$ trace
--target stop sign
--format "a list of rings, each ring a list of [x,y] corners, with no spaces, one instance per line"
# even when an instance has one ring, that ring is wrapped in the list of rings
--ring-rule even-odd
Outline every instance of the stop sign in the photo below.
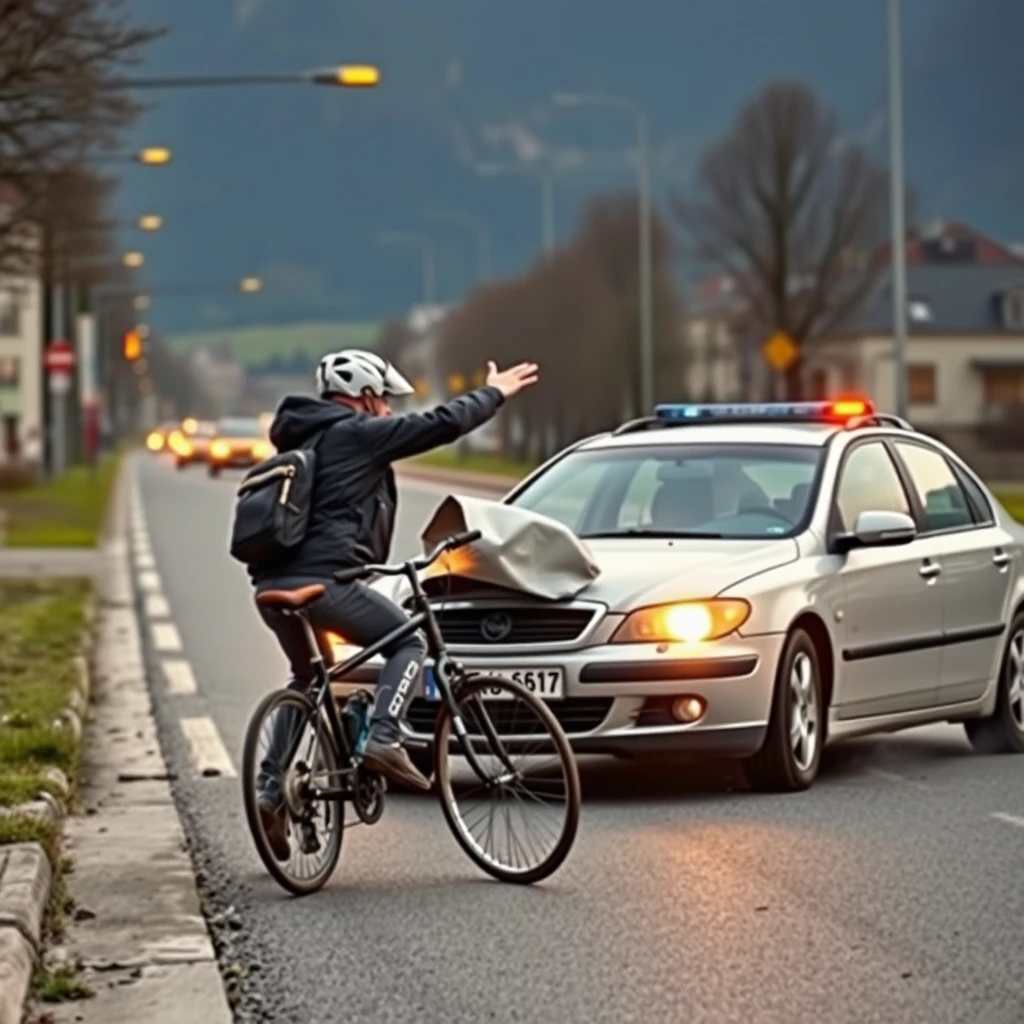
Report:
[[[47,371],[52,374],[66,374],[71,372],[75,365],[75,351],[68,341],[54,340],[45,349],[44,361]]]

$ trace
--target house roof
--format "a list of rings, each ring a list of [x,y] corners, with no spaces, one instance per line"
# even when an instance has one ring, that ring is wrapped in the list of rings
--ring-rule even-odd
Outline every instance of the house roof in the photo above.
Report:
[[[921,265],[908,267],[907,276],[908,306],[907,330],[909,334],[923,335],[939,333],[1021,333],[1007,328],[1001,319],[998,296],[1013,287],[1024,287],[1024,266],[954,265]],[[887,274],[870,304],[840,331],[845,334],[889,333],[892,329],[892,281]]]

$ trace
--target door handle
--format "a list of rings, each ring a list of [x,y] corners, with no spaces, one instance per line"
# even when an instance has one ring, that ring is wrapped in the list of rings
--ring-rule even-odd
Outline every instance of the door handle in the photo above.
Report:
[[[1011,561],[1011,556],[1000,549],[997,549],[992,559],[993,564],[999,569],[1001,570],[1008,566]]]
[[[931,561],[923,563],[919,569],[919,575],[923,578],[929,580],[933,580],[941,574],[941,566],[937,563]]]

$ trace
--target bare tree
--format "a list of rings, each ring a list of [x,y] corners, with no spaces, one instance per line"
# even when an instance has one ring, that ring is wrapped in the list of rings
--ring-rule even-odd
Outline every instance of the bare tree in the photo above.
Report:
[[[804,350],[847,323],[869,300],[884,268],[874,256],[887,237],[887,171],[875,163],[862,145],[841,135],[836,120],[811,88],[796,81],[773,81],[742,108],[728,133],[710,148],[700,162],[693,197],[674,199],[673,210],[692,240],[698,259],[733,276],[751,327],[766,338],[774,331],[784,331]],[[787,391],[792,399],[802,391],[802,357],[787,373]]]
[[[41,208],[52,204],[53,193],[63,175],[76,171],[90,153],[112,149],[119,130],[129,124],[139,109],[126,90],[113,86],[126,69],[137,62],[145,45],[161,34],[161,30],[135,27],[130,21],[124,0],[0,0],[0,181],[6,185],[8,216],[0,220],[0,266],[15,267],[36,255],[37,246],[26,244],[25,223],[39,223]]]

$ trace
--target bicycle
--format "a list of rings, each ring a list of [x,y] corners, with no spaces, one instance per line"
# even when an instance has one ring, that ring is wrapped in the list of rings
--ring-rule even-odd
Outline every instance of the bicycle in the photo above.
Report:
[[[301,619],[310,647],[315,682],[308,693],[283,688],[262,699],[247,728],[243,757],[243,790],[247,820],[261,859],[272,877],[291,894],[304,895],[318,891],[332,876],[341,853],[346,804],[350,802],[360,823],[373,824],[382,818],[385,800],[385,780],[365,767],[360,756],[368,734],[372,695],[363,689],[351,694],[340,711],[331,691],[331,682],[349,675],[393,643],[423,628],[440,703],[432,745],[437,788],[445,819],[460,846],[483,871],[506,883],[533,884],[549,876],[564,862],[576,838],[581,800],[578,770],[566,735],[546,703],[516,682],[469,672],[449,655],[436,618],[417,575],[444,554],[479,540],[480,530],[447,537],[427,556],[395,564],[367,565],[335,573],[338,582],[352,582],[376,576],[406,576],[412,587],[413,613],[408,622],[340,664],[327,668],[305,609],[326,592],[322,583],[287,591],[267,591],[256,600]],[[280,770],[289,840],[289,861],[278,861],[271,849],[256,806],[260,775]],[[513,811],[524,817],[528,809],[557,811],[559,827],[546,829],[542,848],[512,837]],[[285,715],[286,755],[277,767],[259,752],[259,737],[276,712]],[[486,820],[460,805],[466,787],[497,802],[503,814],[487,814],[486,847],[473,831]],[[297,849],[300,859],[322,855],[307,878],[290,869]],[[524,759],[547,756],[549,760],[529,773],[512,760],[519,755]],[[453,771],[452,759],[461,754],[470,771]],[[500,737],[492,716],[499,715],[511,735]],[[520,723],[516,715],[523,708],[534,720]],[[551,794],[560,786],[565,797],[556,805]],[[539,793],[524,788],[528,779],[539,783]]]

